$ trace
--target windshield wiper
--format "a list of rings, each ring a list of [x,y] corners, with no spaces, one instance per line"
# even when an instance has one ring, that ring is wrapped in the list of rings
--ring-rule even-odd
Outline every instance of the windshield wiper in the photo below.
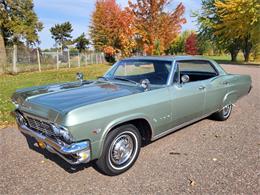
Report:
[[[108,78],[103,76],[100,76],[96,78],[99,79],[103,79],[107,81],[110,80]]]
[[[125,81],[133,83],[137,85],[140,83],[137,82],[126,78],[118,77],[113,77],[113,79]]]

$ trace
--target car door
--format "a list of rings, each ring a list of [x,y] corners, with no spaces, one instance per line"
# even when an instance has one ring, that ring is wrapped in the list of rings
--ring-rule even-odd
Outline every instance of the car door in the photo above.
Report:
[[[175,84],[172,85],[174,86],[170,87],[170,92],[172,96],[171,106],[172,108],[172,125],[173,127],[198,118],[202,116],[204,111],[205,90],[204,83],[203,81],[195,81],[197,82],[193,82],[182,84],[183,85]]]
[[[204,112],[205,100],[205,88],[204,81],[193,81],[185,83],[182,83],[180,77],[184,75],[181,75],[181,71],[183,71],[188,68],[189,70],[192,65],[192,60],[188,65],[186,64],[184,65],[179,62],[177,63],[175,72],[173,85],[170,88],[171,99],[172,115],[172,126],[174,127],[190,121],[201,117],[202,116]]]

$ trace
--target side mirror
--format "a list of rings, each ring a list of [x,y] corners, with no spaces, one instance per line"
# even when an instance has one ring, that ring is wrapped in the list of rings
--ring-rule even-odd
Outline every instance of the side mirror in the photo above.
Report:
[[[181,78],[182,83],[186,83],[190,81],[190,77],[187,75],[183,75]]]
[[[84,77],[83,73],[79,72],[77,73],[76,74],[76,79],[80,81],[81,83],[83,81]]]
[[[147,79],[143,79],[142,81],[141,79],[140,85],[144,90],[145,91],[151,90],[150,89],[150,81]]]

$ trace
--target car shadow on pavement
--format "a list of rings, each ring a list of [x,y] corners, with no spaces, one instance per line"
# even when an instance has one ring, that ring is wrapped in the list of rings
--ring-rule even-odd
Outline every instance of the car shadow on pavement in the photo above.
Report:
[[[35,139],[24,134],[25,137],[27,141],[28,145],[28,146],[30,149],[35,151],[43,155],[44,155],[45,158],[54,162],[59,166],[65,170],[67,172],[72,174],[87,168],[92,167],[98,171],[96,168],[94,163],[92,162],[90,162],[86,164],[72,165],[68,163],[64,160],[58,156],[44,149],[42,149],[37,146],[37,142]]]

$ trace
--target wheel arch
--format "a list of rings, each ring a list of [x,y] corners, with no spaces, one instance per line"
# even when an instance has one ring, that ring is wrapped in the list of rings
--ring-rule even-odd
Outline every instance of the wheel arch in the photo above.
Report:
[[[237,91],[234,90],[229,92],[224,96],[223,100],[223,104],[222,107],[224,107],[224,106],[229,104],[233,104],[237,101],[238,97],[238,95]]]
[[[121,118],[111,122],[112,123],[109,123],[103,132],[102,136],[100,140],[99,147],[99,151],[97,157],[98,158],[100,157],[103,151],[103,148],[104,142],[108,134],[116,128],[125,124],[133,124],[139,131],[141,135],[142,143],[146,143],[150,141],[154,134],[153,126],[150,121],[149,118],[143,115],[131,115],[133,116],[123,117]]]

